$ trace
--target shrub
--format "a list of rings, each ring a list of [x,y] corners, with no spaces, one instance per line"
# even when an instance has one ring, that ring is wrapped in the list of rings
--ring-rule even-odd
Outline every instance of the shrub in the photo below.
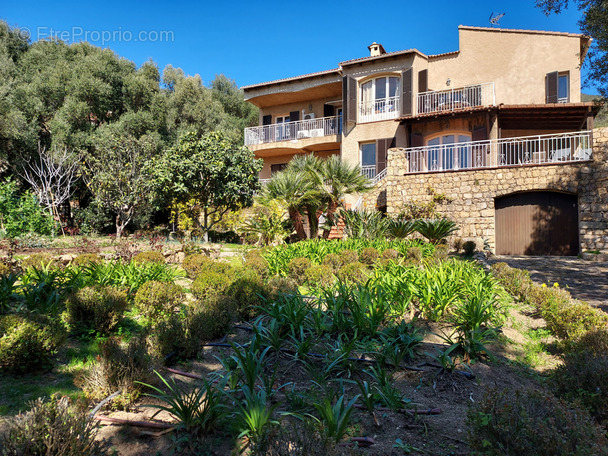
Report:
[[[384,260],[395,260],[399,258],[400,254],[396,249],[392,249],[391,248],[384,250],[381,255],[381,259]]]
[[[148,263],[160,263],[165,264],[165,259],[162,253],[158,251],[146,251],[138,253],[134,256],[132,261],[137,264]]]
[[[92,264],[98,264],[103,262],[102,257],[95,253],[87,253],[76,256],[72,261],[72,264],[76,266],[86,266]]]
[[[492,265],[491,268],[492,273],[500,282],[503,286],[511,295],[526,299],[529,290],[533,284],[528,271],[509,267],[505,262],[500,262]]]
[[[463,249],[463,240],[459,237],[453,240],[452,246],[457,254],[458,253]]]
[[[335,279],[332,268],[327,265],[311,265],[305,272],[305,277],[306,283],[310,286],[314,286],[329,287],[333,285],[335,281]]]
[[[10,314],[0,316],[0,368],[13,372],[23,373],[50,367],[50,359],[58,347],[64,343],[66,335],[62,326],[43,316]]]
[[[194,253],[196,254],[187,255],[183,261],[182,267],[186,272],[189,278],[194,279],[203,271],[207,270],[210,266],[210,264],[214,261],[205,255],[198,253]]]
[[[367,247],[362,249],[359,255],[359,261],[364,264],[371,266],[378,260],[379,256],[378,250],[372,247]]]
[[[64,397],[59,400],[53,398],[49,401],[39,398],[30,403],[30,409],[26,412],[9,419],[6,433],[0,443],[4,455],[43,455],[66,456],[94,456],[107,454],[102,448],[103,442],[95,439],[97,427],[87,416],[85,410],[77,411],[70,406],[68,398]]]
[[[360,283],[365,281],[368,277],[368,272],[366,266],[362,263],[358,262],[354,262],[344,266],[338,271],[337,275],[338,279],[344,282],[351,282]]]
[[[196,303],[187,311],[185,323],[187,343],[186,355],[193,356],[197,354],[202,343],[224,336],[229,329],[236,316],[237,308],[237,303],[232,297],[220,295],[206,301]]]
[[[71,329],[78,331],[94,330],[101,334],[108,334],[116,327],[128,305],[126,292],[107,286],[109,287],[85,287],[69,295],[66,301],[66,306],[65,319]]]
[[[35,253],[22,260],[21,264],[21,268],[24,270],[31,268],[39,269],[48,265],[49,265],[53,268],[59,268],[59,262],[50,255],[45,253]]]
[[[172,283],[168,283],[156,281],[150,281],[143,284],[138,290],[134,299],[134,304],[141,314],[154,321],[165,318],[174,312],[176,308],[184,301],[184,294],[181,287]]]
[[[470,257],[471,256],[475,253],[477,247],[475,241],[470,240],[465,242],[462,246],[462,250],[463,249],[465,255]]]
[[[339,267],[342,267],[348,264],[356,262],[359,260],[359,256],[357,252],[353,250],[346,249],[341,252],[340,253],[341,266]]]
[[[608,324],[608,316],[604,312],[594,308],[585,303],[574,301],[568,305],[553,309],[545,310],[542,314],[547,323],[547,328],[556,336],[563,339],[575,341],[585,334],[589,330],[606,328]]]
[[[233,282],[233,278],[224,273],[211,271],[199,274],[191,285],[191,289],[194,296],[203,301],[222,294],[229,286]]]
[[[341,257],[337,254],[333,253],[330,253],[323,258],[323,260],[322,264],[330,267],[334,273],[338,271],[342,265]]]
[[[148,341],[151,355],[156,358],[161,360],[166,358],[170,354],[175,353],[186,358],[186,354],[192,350],[188,345],[186,321],[185,315],[181,314],[173,314],[167,318],[156,322],[148,337]]]
[[[271,299],[276,299],[279,295],[284,294],[295,294],[298,290],[298,285],[293,279],[274,276],[269,279],[267,285],[269,289]]]
[[[260,277],[264,279],[268,277],[269,273],[269,265],[267,260],[260,256],[255,256],[255,255],[246,258],[244,265],[245,268],[253,271]]]
[[[437,259],[438,260],[444,260],[448,258],[448,250],[449,250],[448,246],[444,244],[439,244],[441,245],[437,245],[433,254],[433,258]]]
[[[442,219],[419,219],[416,224],[416,229],[422,236],[426,238],[432,243],[436,245],[443,241],[450,235],[457,231],[458,229],[457,225],[449,219],[444,218]]]
[[[135,400],[141,391],[141,385],[137,382],[149,382],[152,378],[153,358],[148,354],[147,345],[145,339],[134,337],[127,342],[123,342],[117,337],[111,337],[106,341],[100,344],[101,355],[97,357],[97,362],[91,366],[84,374],[77,379],[77,386],[82,388],[87,398],[97,401],[120,389],[122,392],[120,402],[129,403]]]
[[[226,295],[233,299],[240,317],[248,320],[255,316],[258,311],[257,307],[263,306],[270,297],[270,291],[264,284],[261,278],[253,271],[244,270],[236,280],[231,283],[225,292]]]
[[[5,263],[0,261],[0,276],[7,276],[11,274],[12,270],[10,266],[9,266]]]
[[[307,258],[299,257],[300,258],[295,258],[288,263],[288,276],[294,280],[299,284],[303,284],[305,280],[305,271],[312,265],[311,261]]]
[[[608,390],[605,385],[608,377],[608,330],[603,329],[586,332],[573,346],[571,351],[565,355],[564,362],[554,371],[553,384],[555,392],[558,396],[570,401],[577,401],[587,409],[598,422],[605,424],[608,420]]]
[[[472,448],[488,455],[545,455],[549,456],[572,455],[603,455],[608,454],[607,442],[601,430],[582,409],[571,408],[563,401],[537,391],[517,391],[513,394],[505,391],[489,390],[476,406],[470,409],[467,415],[467,422],[469,426],[469,441]]]

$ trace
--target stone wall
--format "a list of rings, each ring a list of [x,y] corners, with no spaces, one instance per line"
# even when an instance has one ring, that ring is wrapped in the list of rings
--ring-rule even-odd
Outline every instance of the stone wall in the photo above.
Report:
[[[386,188],[387,214],[398,215],[406,202],[427,202],[431,200],[433,191],[437,194],[445,194],[451,201],[438,206],[439,212],[457,223],[461,227],[458,236],[465,240],[476,240],[480,247],[485,239],[494,250],[495,242],[495,198],[517,192],[551,190],[577,194],[579,198],[579,220],[581,251],[592,250],[608,251],[608,128],[593,130],[593,161],[573,164],[550,164],[505,168],[410,174],[405,174],[407,167],[406,155],[403,148],[390,149],[388,155],[387,177],[382,181]]]

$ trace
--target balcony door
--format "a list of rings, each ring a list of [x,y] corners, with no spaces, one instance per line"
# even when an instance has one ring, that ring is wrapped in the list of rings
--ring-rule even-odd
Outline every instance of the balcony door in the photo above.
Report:
[[[438,171],[454,169],[468,168],[472,166],[471,148],[470,144],[463,144],[471,141],[471,136],[466,134],[450,134],[438,136],[427,141],[427,146],[429,146],[428,156],[429,164],[428,162],[429,171]]]
[[[396,117],[399,113],[399,77],[380,77],[366,82],[361,85],[360,108],[360,121],[364,122],[389,119]]]
[[[290,134],[289,125],[285,125],[290,121],[290,116],[277,116],[275,122],[277,124],[276,129],[276,141],[286,140],[290,139]]]

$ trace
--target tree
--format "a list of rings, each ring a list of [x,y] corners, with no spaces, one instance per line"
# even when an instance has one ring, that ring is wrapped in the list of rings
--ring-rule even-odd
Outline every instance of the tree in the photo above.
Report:
[[[192,132],[182,136],[178,146],[172,148],[155,162],[154,167],[155,179],[166,198],[189,205],[191,212],[201,217],[193,216],[195,222],[204,234],[205,241],[208,241],[208,232],[219,222],[227,211],[252,206],[254,195],[259,188],[258,175],[263,165],[262,160],[256,159],[253,153],[244,147],[237,147],[220,132],[212,132],[199,137]]]
[[[78,178],[79,164],[79,156],[66,148],[62,149],[53,148],[49,150],[38,144],[38,158],[28,162],[23,168],[22,177],[29,183],[36,194],[41,205],[47,209],[52,217],[60,223],[63,232],[59,208],[69,200],[73,193],[75,183]]]
[[[591,83],[597,87],[599,92],[604,98],[608,98],[608,3],[604,0],[573,0],[572,3],[576,4],[581,12],[582,17],[579,23],[581,32],[593,38],[593,41],[587,55],[586,63],[590,69],[589,73],[587,83]],[[548,15],[552,13],[558,14],[570,4],[569,0],[537,0],[536,5],[540,8]]]
[[[115,214],[116,239],[120,239],[123,231],[134,216],[146,210],[153,209],[156,201],[157,182],[152,178],[151,169],[152,159],[158,154],[160,139],[153,135],[143,135],[138,138],[127,134],[114,128],[103,129],[98,136],[99,142],[94,155],[89,155],[85,160],[84,177],[88,187],[94,197],[94,204],[111,211]]]

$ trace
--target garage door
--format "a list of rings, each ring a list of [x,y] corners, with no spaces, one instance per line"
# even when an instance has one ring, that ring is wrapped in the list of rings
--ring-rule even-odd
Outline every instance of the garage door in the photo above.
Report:
[[[579,251],[578,216],[578,200],[576,195],[553,192],[530,192],[508,195],[495,200],[496,220],[496,253],[500,255],[549,255],[570,256],[578,255]]]

